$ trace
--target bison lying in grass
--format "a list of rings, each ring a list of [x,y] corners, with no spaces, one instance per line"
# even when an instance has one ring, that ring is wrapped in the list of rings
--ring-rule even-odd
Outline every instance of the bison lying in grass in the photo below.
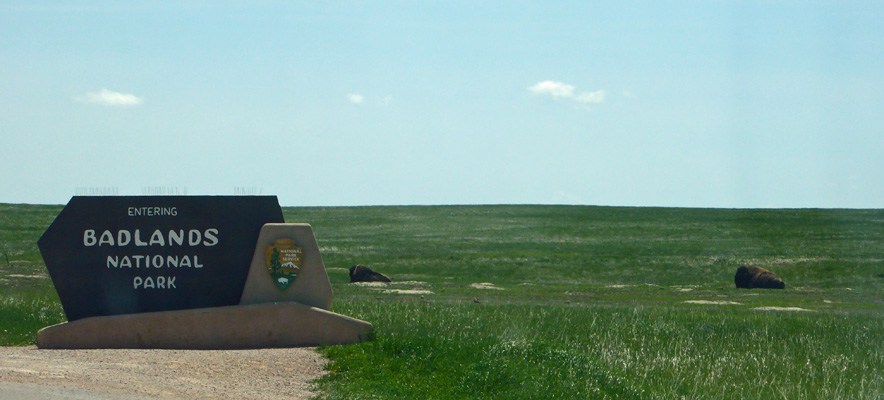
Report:
[[[783,289],[785,285],[781,278],[769,270],[756,266],[742,266],[737,269],[735,276],[735,282],[736,288],[743,288],[750,289],[754,288],[775,289]]]
[[[350,275],[351,283],[358,282],[391,282],[391,280],[386,276],[380,273],[374,271],[364,265],[358,264],[351,267],[349,271]]]

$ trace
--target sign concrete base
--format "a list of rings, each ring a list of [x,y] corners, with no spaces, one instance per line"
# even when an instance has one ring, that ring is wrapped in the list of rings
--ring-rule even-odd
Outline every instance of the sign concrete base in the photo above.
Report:
[[[373,327],[370,323],[321,309],[294,302],[269,303],[95,317],[86,318],[41,329],[37,335],[38,348],[51,349],[93,349],[104,348],[171,349],[238,349],[296,347],[326,344],[349,344],[365,341]]]

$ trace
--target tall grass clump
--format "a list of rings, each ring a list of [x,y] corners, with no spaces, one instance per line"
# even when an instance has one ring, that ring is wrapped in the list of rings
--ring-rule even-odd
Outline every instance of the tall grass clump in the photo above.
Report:
[[[0,295],[0,346],[18,346],[32,344],[36,342],[36,332],[43,327],[57,324],[66,321],[64,313],[58,300],[47,296],[35,296],[27,292],[26,294]]]

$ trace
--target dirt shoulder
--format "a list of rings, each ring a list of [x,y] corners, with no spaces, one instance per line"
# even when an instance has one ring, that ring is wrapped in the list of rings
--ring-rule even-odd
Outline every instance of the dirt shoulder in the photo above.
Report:
[[[316,395],[310,382],[322,376],[325,359],[311,348],[239,350],[43,350],[32,347],[0,347],[0,382],[24,383],[86,390],[93,393],[161,399],[236,399],[251,398],[274,399],[306,399]]]

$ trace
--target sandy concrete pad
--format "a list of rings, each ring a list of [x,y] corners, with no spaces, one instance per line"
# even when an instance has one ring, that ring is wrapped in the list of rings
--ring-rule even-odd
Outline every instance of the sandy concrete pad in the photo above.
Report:
[[[5,398],[4,390],[12,394],[26,390],[35,394],[35,385],[88,391],[95,394],[94,398],[121,398],[140,397],[156,399],[243,399],[248,398],[277,399],[306,399],[316,395],[310,382],[322,376],[325,359],[311,348],[239,350],[134,350],[112,349],[90,350],[43,350],[32,347],[0,347],[0,382],[26,385],[0,385],[0,398]]]
[[[37,346],[46,349],[122,349],[239,349],[291,347],[356,343],[367,339],[372,327],[370,323],[321,309],[293,302],[282,302],[239,306],[219,307],[85,318],[44,328],[37,332]]]

